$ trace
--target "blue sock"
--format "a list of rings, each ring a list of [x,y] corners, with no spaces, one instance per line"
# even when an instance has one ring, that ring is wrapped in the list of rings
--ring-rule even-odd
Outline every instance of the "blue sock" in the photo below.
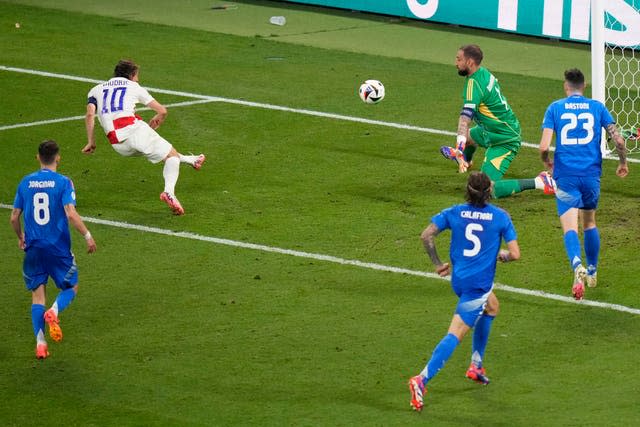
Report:
[[[478,368],[482,368],[482,363],[491,328],[493,321],[495,317],[484,313],[477,322],[474,329],[472,345],[472,361]]]
[[[72,301],[75,297],[76,294],[73,288],[69,288],[59,293],[56,299],[55,304],[57,305],[57,309],[58,313],[62,312]]]
[[[31,313],[32,323],[34,334],[37,338],[40,331],[44,332],[44,326],[45,322],[44,320],[45,306],[41,304],[32,304],[31,309]]]
[[[595,272],[597,266],[600,248],[600,238],[598,229],[595,227],[590,229],[584,230],[584,244],[586,257],[588,266],[594,268],[589,268],[589,273]]]
[[[581,250],[580,243],[577,232],[572,229],[564,234],[564,242],[569,261],[573,270],[582,263],[580,255],[581,255]]]
[[[450,333],[445,336],[435,348],[431,357],[431,358],[422,372],[424,385],[425,384],[438,373],[439,370],[443,367],[445,363],[451,356],[459,343],[458,337]]]

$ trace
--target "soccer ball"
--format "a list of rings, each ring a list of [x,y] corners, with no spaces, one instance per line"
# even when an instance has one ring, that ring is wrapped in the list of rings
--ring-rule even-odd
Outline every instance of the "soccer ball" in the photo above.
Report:
[[[363,101],[368,104],[375,104],[380,102],[384,98],[385,94],[385,90],[384,86],[380,81],[376,80],[367,80],[363,83],[362,83],[359,89],[359,95],[362,100]]]

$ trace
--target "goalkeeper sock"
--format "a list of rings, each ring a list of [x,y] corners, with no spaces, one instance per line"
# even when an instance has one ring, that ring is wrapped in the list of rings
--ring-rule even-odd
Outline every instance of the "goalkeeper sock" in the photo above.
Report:
[[[493,195],[496,199],[509,196],[513,194],[521,192],[522,190],[520,183],[521,180],[509,179],[511,180],[499,180],[494,182],[494,193]]]
[[[31,309],[31,313],[32,323],[34,334],[39,344],[44,343],[44,326],[45,322],[44,320],[45,306],[41,304],[32,304]]]
[[[536,184],[535,179],[510,179],[508,180],[501,180],[494,182],[494,198],[500,198],[505,197],[527,190],[531,190],[536,189]]]
[[[484,313],[475,324],[472,345],[472,361],[477,368],[482,368],[482,362],[487,344],[492,324],[495,317]]]
[[[564,242],[569,261],[573,270],[582,263],[580,255],[581,251],[580,243],[577,232],[574,230],[570,230],[564,234]]]
[[[536,181],[535,177],[531,179],[521,179],[517,180],[520,186],[521,190],[521,191],[538,189],[537,188]]]
[[[423,380],[424,384],[425,384],[436,375],[453,353],[459,342],[458,338],[454,334],[448,333],[435,348],[431,357],[431,358],[424,369],[421,373],[424,379]]]
[[[597,268],[600,246],[600,238],[598,228],[594,227],[586,230],[584,230],[584,244],[585,252],[587,263],[589,267],[593,266],[593,272]]]

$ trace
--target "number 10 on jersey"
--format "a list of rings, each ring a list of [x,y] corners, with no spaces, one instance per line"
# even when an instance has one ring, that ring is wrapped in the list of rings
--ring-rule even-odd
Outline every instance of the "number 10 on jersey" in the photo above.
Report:
[[[114,88],[103,89],[103,99],[102,114],[106,114],[121,111],[123,110],[123,106],[124,96],[126,92],[127,87],[118,87]]]

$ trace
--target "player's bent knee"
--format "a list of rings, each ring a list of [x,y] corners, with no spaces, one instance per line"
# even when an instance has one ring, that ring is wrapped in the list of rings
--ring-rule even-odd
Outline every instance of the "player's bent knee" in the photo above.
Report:
[[[168,154],[167,155],[163,160],[164,161],[172,157],[179,157],[180,155],[175,148],[172,147]]]
[[[491,316],[497,316],[499,313],[499,301],[493,292],[489,297],[487,301],[487,304],[485,308],[485,313]]]
[[[488,306],[485,310],[485,313],[490,316],[496,317],[499,313],[499,305],[497,305],[493,308],[489,308]]]

